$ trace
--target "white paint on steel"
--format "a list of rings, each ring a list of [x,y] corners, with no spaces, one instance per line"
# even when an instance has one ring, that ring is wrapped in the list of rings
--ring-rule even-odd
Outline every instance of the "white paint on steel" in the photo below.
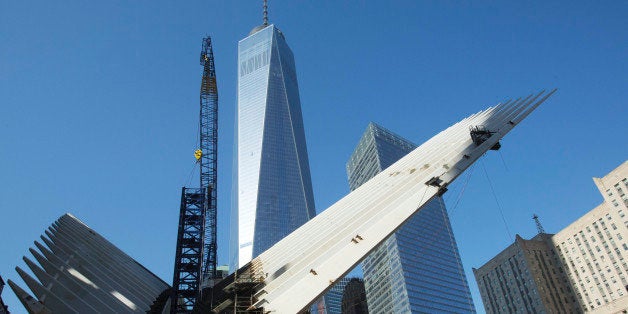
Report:
[[[40,250],[30,249],[39,265],[24,256],[24,261],[38,279],[35,279],[17,266],[17,272],[40,302],[35,301],[30,295],[14,283],[9,281],[11,287],[30,313],[46,313],[50,311],[56,313],[107,313],[146,312],[161,293],[170,287],[167,284],[72,215],[66,214],[58,219],[45,233],[47,237],[40,237],[46,246],[35,241],[35,245]]]
[[[472,115],[438,134],[354,191],[340,200],[253,260],[255,274],[264,278],[264,288],[256,293],[258,301],[255,305],[273,313],[295,313],[303,309],[326,291],[367,255],[373,249],[401,226],[405,221],[438,193],[439,188],[425,183],[433,177],[438,177],[443,185],[449,184],[496,143],[518,123],[556,91],[554,90],[543,96],[544,92],[498,105]],[[496,133],[479,146],[475,145],[470,136],[470,127],[481,125]]]

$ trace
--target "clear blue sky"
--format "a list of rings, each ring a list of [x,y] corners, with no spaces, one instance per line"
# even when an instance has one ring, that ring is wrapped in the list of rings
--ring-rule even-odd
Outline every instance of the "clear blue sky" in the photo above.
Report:
[[[374,121],[419,144],[466,116],[504,100],[555,87],[560,90],[508,136],[499,152],[491,152],[475,167],[459,205],[455,205],[465,174],[446,196],[454,231],[478,311],[484,312],[470,268],[480,266],[512,242],[483,169],[493,185],[510,233],[530,237],[536,234],[532,214],[537,212],[547,232],[557,232],[602,201],[590,177],[604,175],[628,158],[626,100],[628,96],[628,2],[542,1],[270,1],[270,21],[283,31],[295,55],[316,205],[319,212],[349,192],[344,165],[369,121]],[[181,186],[188,182],[194,163],[200,77],[199,54],[203,35],[213,37],[220,97],[219,184],[219,264],[227,263],[235,97],[237,42],[261,21],[261,1],[63,1],[0,1],[0,276],[16,280],[15,265],[25,266],[20,257],[55,219],[69,211],[165,280],[171,283]],[[2,295],[13,312],[24,311],[9,288]]]

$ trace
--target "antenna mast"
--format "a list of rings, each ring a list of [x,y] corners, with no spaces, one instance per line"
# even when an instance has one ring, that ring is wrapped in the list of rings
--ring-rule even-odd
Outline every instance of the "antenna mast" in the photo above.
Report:
[[[535,213],[532,217],[536,224],[537,230],[539,234],[544,233],[546,233],[539,220],[539,218]]]
[[[263,3],[263,24],[264,26],[268,25],[268,11],[267,0],[264,0]]]

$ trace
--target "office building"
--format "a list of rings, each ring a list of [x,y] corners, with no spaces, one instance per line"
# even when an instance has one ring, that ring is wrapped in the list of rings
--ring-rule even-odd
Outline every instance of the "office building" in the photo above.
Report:
[[[248,36],[238,43],[238,78],[236,143],[230,249],[230,270],[236,270],[289,234],[315,215],[315,211],[306,144],[294,58],[282,32],[273,25],[264,24],[252,30]]]
[[[363,280],[358,278],[350,278],[344,288],[341,301],[341,314],[369,314],[366,298],[365,288]]]
[[[474,307],[446,210],[442,198],[437,197],[409,219],[403,226],[370,254],[363,262],[364,279],[368,309],[373,313],[428,313],[441,312],[474,313]],[[352,191],[388,167],[415,148],[414,144],[376,124],[370,123],[347,164],[347,170],[350,187]]]
[[[319,304],[315,304],[315,307],[312,308],[312,313],[329,314],[340,314],[341,312],[342,299],[345,287],[351,279],[350,277],[342,277],[324,296],[324,309]]]
[[[514,243],[501,252],[481,267],[473,270],[487,314],[488,313],[579,313],[579,306],[558,256],[552,246],[550,234],[540,233],[530,240],[526,240],[517,235]]]
[[[561,258],[572,285],[579,299],[583,310],[592,313],[628,313],[628,193],[628,161],[626,161],[602,178],[594,178],[593,180],[603,197],[603,202],[580,218],[553,236],[552,240]]]

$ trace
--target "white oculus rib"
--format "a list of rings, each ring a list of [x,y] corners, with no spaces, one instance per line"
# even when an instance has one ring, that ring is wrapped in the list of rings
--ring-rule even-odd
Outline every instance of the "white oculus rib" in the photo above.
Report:
[[[25,262],[37,279],[32,277],[20,268],[16,267],[17,272],[37,298],[37,300],[9,279],[8,283],[29,313],[142,313],[163,308],[169,296],[170,286],[72,215],[65,214],[52,224],[41,238],[45,246],[35,241],[38,251],[31,248],[30,251],[40,265],[24,257]]]
[[[236,272],[236,282],[246,282],[246,278],[251,278],[256,284],[252,285],[253,305],[248,309],[263,308],[265,313],[296,313],[304,309],[325,292],[377,246],[434,197],[445,192],[448,185],[487,151],[499,148],[499,140],[557,90],[552,90],[501,104],[475,114],[442,131],[391,166],[296,230]],[[223,295],[214,306],[214,311],[219,311],[234,302],[223,299],[234,286],[222,283],[214,287],[213,296]],[[472,139],[471,128],[485,132],[478,135],[482,140]]]

